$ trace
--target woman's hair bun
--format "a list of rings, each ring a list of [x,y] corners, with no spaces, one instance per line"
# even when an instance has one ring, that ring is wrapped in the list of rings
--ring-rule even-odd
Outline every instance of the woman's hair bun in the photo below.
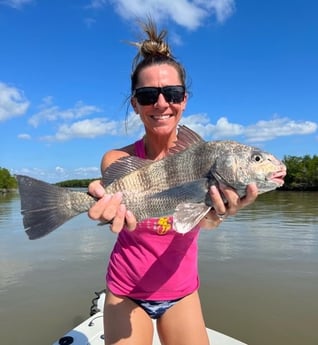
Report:
[[[139,22],[143,32],[146,34],[146,38],[140,42],[129,42],[138,48],[138,53],[134,61],[134,65],[138,64],[141,60],[146,59],[150,59],[158,57],[167,58],[173,58],[169,45],[165,39],[167,35],[167,31],[163,30],[158,34],[157,29],[155,22],[150,18],[148,18],[147,22]]]
[[[171,53],[170,48],[168,44],[165,40],[167,34],[167,30],[162,30],[158,35],[156,27],[153,21],[149,20],[147,24],[143,24],[143,29],[146,34],[149,37],[142,42],[141,41],[139,49],[140,55],[144,58],[156,56],[160,56],[171,57]]]

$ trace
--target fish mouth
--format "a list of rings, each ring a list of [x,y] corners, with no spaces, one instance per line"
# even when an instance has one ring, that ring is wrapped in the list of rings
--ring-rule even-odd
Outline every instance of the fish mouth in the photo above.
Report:
[[[284,183],[284,179],[287,173],[285,168],[281,170],[276,172],[270,175],[269,180],[270,180],[280,186],[282,186]]]

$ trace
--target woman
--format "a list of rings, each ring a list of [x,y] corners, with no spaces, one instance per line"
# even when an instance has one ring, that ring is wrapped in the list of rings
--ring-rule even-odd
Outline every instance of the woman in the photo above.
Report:
[[[112,221],[111,230],[119,234],[110,259],[106,278],[108,290],[104,310],[105,344],[129,344],[152,345],[153,329],[152,317],[157,320],[157,330],[163,345],[204,345],[209,344],[198,293],[199,283],[197,262],[198,258],[198,237],[200,228],[214,229],[221,223],[225,215],[233,215],[241,208],[253,202],[257,195],[256,185],[249,185],[245,199],[240,199],[234,190],[223,187],[221,192],[216,187],[211,187],[210,194],[214,207],[199,225],[184,235],[174,232],[172,217],[165,217],[158,219],[151,219],[137,223],[133,214],[121,202],[122,194],[106,195],[100,181],[95,181],[89,185],[89,192],[100,199],[89,211],[89,217],[95,220]],[[138,45],[139,52],[134,62],[131,80],[131,104],[134,110],[140,117],[145,129],[145,136],[140,140],[123,148],[106,152],[102,159],[101,166],[102,173],[122,156],[136,156],[153,160],[158,160],[166,156],[177,139],[177,127],[187,103],[186,80],[184,67],[172,57],[168,44],[164,40],[166,32],[157,33],[155,25],[150,21],[143,27],[148,37]],[[225,206],[222,200],[221,193],[228,201]]]

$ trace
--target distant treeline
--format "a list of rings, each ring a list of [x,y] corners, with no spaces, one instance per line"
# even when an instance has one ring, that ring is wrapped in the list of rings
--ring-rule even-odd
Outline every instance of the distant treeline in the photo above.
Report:
[[[311,155],[306,155],[302,157],[292,156],[285,156],[283,160],[287,167],[287,175],[285,178],[285,185],[280,189],[287,190],[300,190],[305,191],[313,190],[318,191],[318,155],[309,156]]]
[[[311,155],[306,155],[302,157],[292,156],[285,156],[283,161],[287,167],[287,175],[285,178],[285,185],[279,189],[281,190],[289,190],[312,191],[318,191],[318,155],[309,156]],[[14,176],[11,176],[9,170],[0,167],[0,191],[5,191],[15,189],[17,188],[17,182]],[[96,179],[76,179],[59,182],[55,184],[63,187],[78,188],[87,188],[90,182]]]
[[[0,167],[0,191],[4,191],[3,192],[10,190],[15,190],[17,187],[17,182],[15,178],[16,177],[11,176],[9,170]]]
[[[90,182],[100,178],[95,178],[93,179],[76,179],[68,180],[56,183],[56,185],[63,187],[76,188],[87,188]]]

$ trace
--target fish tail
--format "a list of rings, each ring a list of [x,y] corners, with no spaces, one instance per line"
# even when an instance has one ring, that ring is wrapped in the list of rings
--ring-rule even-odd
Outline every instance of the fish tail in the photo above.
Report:
[[[70,219],[79,214],[88,210],[89,206],[87,205],[81,205],[80,201],[82,201],[84,194],[84,199],[95,201],[92,197],[82,192],[75,192],[68,189],[56,186],[27,176],[17,175],[18,184],[21,201],[21,213],[23,216],[23,224],[26,232],[30,240],[37,239],[46,235],[60,226]]]

